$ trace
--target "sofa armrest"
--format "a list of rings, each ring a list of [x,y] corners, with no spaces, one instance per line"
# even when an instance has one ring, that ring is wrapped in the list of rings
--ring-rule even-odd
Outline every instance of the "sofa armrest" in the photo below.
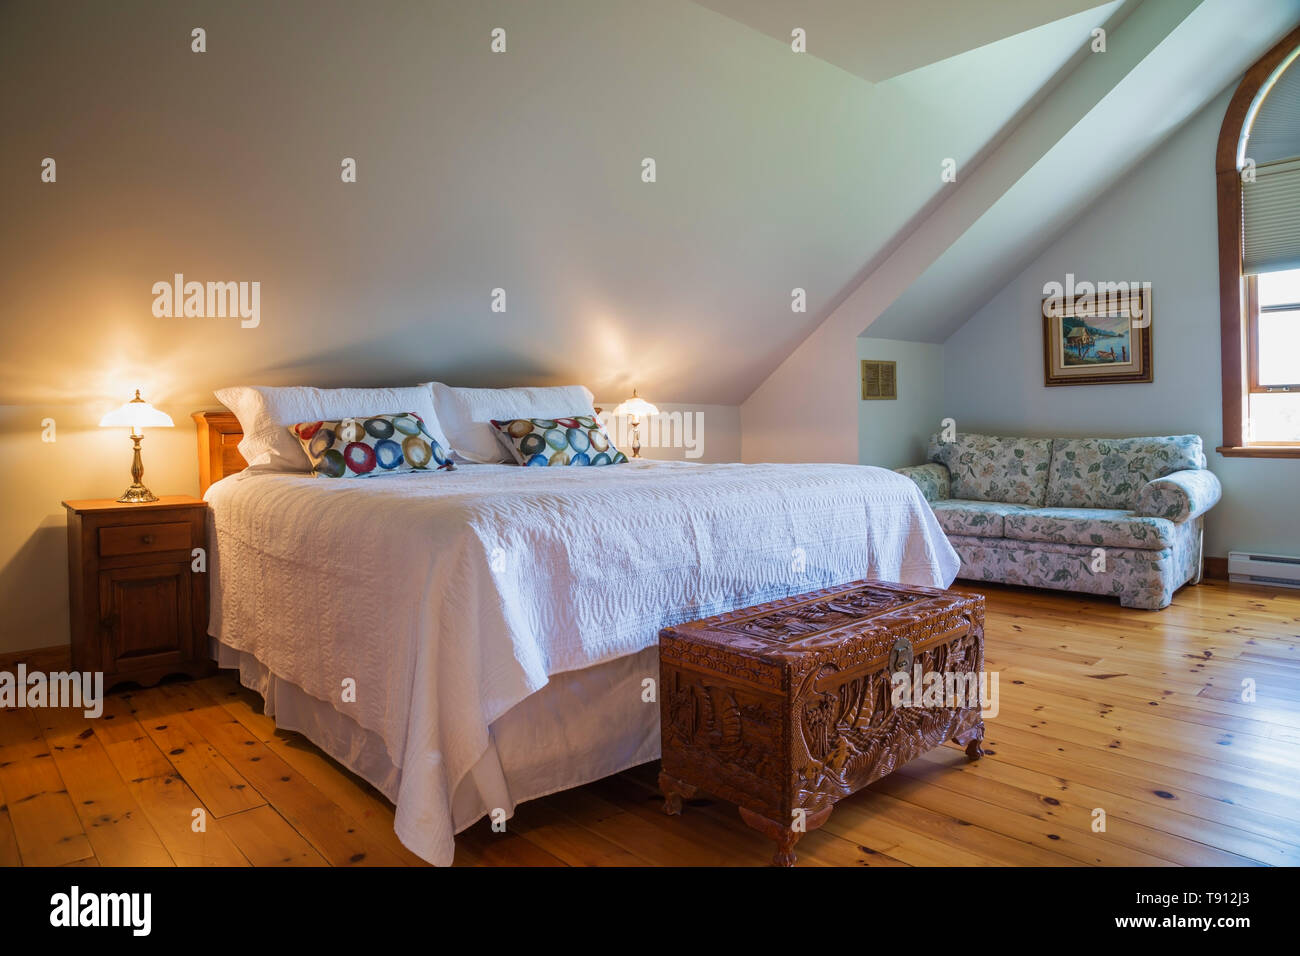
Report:
[[[1138,516],[1165,518],[1181,524],[1205,513],[1220,499],[1222,491],[1220,482],[1212,472],[1203,469],[1178,471],[1149,482],[1140,490],[1134,510]]]
[[[951,477],[948,468],[942,464],[932,462],[922,465],[894,469],[899,473],[911,479],[920,489],[927,501],[943,500],[950,497]]]

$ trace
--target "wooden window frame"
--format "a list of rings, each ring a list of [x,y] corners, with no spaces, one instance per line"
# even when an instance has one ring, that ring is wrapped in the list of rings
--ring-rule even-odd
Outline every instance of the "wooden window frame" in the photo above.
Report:
[[[1259,329],[1258,325],[1261,313],[1277,311],[1300,312],[1300,302],[1282,304],[1261,307],[1258,296],[1258,277],[1254,275],[1244,277],[1247,323],[1247,389],[1250,394],[1300,393],[1300,382],[1266,385],[1260,385],[1258,356],[1259,352]],[[1300,441],[1283,443],[1300,445]]]
[[[1223,417],[1223,442],[1216,451],[1228,457],[1300,458],[1300,443],[1261,443],[1246,441],[1246,418],[1250,393],[1269,391],[1258,387],[1255,352],[1258,305],[1255,277],[1243,277],[1242,182],[1237,160],[1241,137],[1253,103],[1278,67],[1300,44],[1300,27],[1296,28],[1249,68],[1230,101],[1221,128],[1216,151],[1216,198],[1218,214],[1220,290],[1220,328]]]
[[[1260,307],[1257,275],[1249,275],[1242,278],[1245,315],[1246,379],[1245,387],[1246,395],[1245,402],[1249,403],[1249,394],[1277,394],[1300,393],[1300,383],[1266,386],[1260,384],[1259,373],[1259,319],[1261,312],[1276,310],[1300,311],[1300,302],[1282,306]],[[1247,443],[1245,448],[1280,449],[1294,449],[1300,452],[1300,441],[1291,442]],[[1279,455],[1275,457],[1289,457],[1289,455]]]

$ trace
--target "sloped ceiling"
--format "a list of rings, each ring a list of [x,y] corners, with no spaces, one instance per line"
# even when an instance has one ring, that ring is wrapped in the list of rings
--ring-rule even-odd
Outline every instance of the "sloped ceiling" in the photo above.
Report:
[[[943,342],[1012,278],[1093,201],[1233,81],[1300,19],[1300,1],[1271,0],[1243,16],[1242,0],[1203,4],[1019,179],[864,332],[866,336],[928,342]],[[1212,168],[1213,157],[1206,157],[1207,177]]]
[[[984,304],[984,290],[1003,284],[1023,263],[1023,251],[1046,239],[1117,174],[1206,102],[1293,26],[1300,12],[1295,0],[1144,0],[1123,5],[1107,22],[1107,51],[1085,54],[1010,132],[900,239],[884,261],[866,270],[859,283],[840,298],[823,322],[782,361],[742,405],[744,460],[858,461],[858,402],[845,400],[857,390],[856,339],[864,333],[917,341],[936,341]],[[959,257],[948,251],[960,242],[960,270],[938,264]]]
[[[240,382],[360,385],[439,379],[481,385],[582,381],[604,396],[636,387],[657,401],[738,404],[941,193],[940,161],[952,156],[963,170],[1015,121],[1087,41],[1095,10],[1006,36],[1080,4],[964,3],[957,19],[884,20],[866,39],[902,53],[867,79],[688,0],[550,0],[546,3],[397,0],[373,9],[342,0],[114,5],[85,2],[0,6],[0,189],[4,190],[0,316],[7,344],[0,356],[0,404],[101,401],[143,384],[156,402],[212,404],[211,389]],[[260,281],[261,324],[253,330],[221,318],[154,318],[152,286],[179,273],[198,281]],[[57,158],[58,182],[40,182],[40,160]],[[340,183],[342,158],[357,159],[358,182]],[[506,29],[507,53],[489,52],[490,30]],[[190,30],[207,29],[207,52],[190,52]],[[807,289],[808,313],[791,313],[793,288]],[[656,159],[657,183],[641,182],[643,157]],[[507,312],[492,312],[493,289],[505,289]]]
[[[1097,0],[897,0],[695,0],[701,4],[789,45],[794,28],[804,29],[808,52],[866,80],[877,82],[1098,6]]]

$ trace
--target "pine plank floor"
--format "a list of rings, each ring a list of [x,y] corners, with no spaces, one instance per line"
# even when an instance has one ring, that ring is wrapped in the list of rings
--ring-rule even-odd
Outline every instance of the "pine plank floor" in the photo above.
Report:
[[[1087,596],[987,586],[986,666],[999,673],[1000,713],[988,723],[985,758],[971,765],[953,745],[933,751],[836,807],[827,824],[798,843],[800,865],[924,866],[929,865],[1296,865],[1300,859],[1300,593],[1211,582],[1183,589],[1164,612],[1133,611]],[[391,804],[300,736],[276,730],[257,697],[225,672],[211,679],[110,695],[100,721],[66,710],[0,709],[0,865],[198,866],[424,865],[393,835]],[[523,804],[501,834],[482,821],[458,837],[456,866],[765,865],[773,849],[723,801],[692,800],[681,817],[663,816],[656,788],[657,764],[647,764],[590,785]],[[1242,701],[1245,682],[1253,682],[1256,700]]]

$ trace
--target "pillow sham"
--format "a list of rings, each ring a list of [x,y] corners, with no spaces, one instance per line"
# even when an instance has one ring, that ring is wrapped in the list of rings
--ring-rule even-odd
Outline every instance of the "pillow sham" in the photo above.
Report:
[[[428,385],[404,387],[323,389],[303,386],[280,387],[244,386],[221,389],[215,392],[216,398],[236,415],[244,435],[238,449],[252,469],[282,472],[310,472],[313,465],[290,430],[294,424],[337,420],[378,409],[408,409],[423,420],[427,433],[445,449],[451,448],[440,423]]]
[[[443,447],[429,432],[422,418],[416,413],[409,412],[294,424],[288,429],[312,464],[312,473],[319,477],[339,478],[372,476],[416,471],[455,470]]]
[[[579,385],[554,387],[484,388],[459,388],[433,382],[429,384],[438,418],[446,432],[450,449],[465,460],[482,463],[508,463],[514,460],[498,441],[496,431],[490,423],[494,420],[506,421],[525,418],[548,419],[574,415],[595,416],[593,395],[586,387]]]
[[[554,419],[524,418],[491,421],[497,437],[519,465],[531,466],[578,465],[606,465],[627,462],[627,457],[614,446],[594,415],[579,415]]]

